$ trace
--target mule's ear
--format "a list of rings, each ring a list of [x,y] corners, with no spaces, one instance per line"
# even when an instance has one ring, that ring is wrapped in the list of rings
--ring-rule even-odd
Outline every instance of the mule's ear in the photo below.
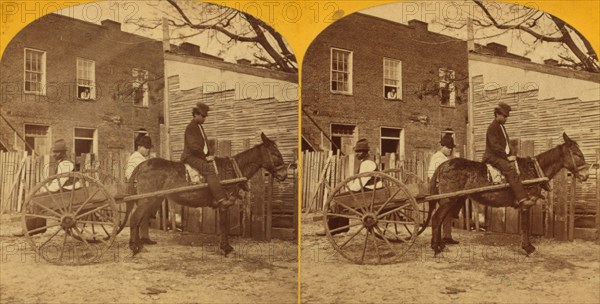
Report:
[[[263,133],[265,132],[261,132],[261,138],[264,144],[265,143],[269,143],[273,142]]]
[[[566,144],[567,143],[571,143],[572,141],[568,136],[565,131],[564,133],[563,131],[563,138]]]

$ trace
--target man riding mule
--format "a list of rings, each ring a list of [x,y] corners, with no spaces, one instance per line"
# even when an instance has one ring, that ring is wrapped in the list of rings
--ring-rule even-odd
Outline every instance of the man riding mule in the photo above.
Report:
[[[216,208],[215,201],[215,194],[206,187],[185,191],[176,191],[180,188],[191,185],[186,176],[186,169],[184,163],[171,161],[160,158],[153,158],[145,161],[136,167],[129,181],[135,183],[135,192],[139,194],[150,193],[165,190],[173,190],[166,194],[149,196],[139,200],[137,206],[130,219],[130,248],[135,256],[141,249],[143,244],[140,239],[140,224],[143,217],[165,198],[184,206],[193,207],[211,207]],[[224,186],[225,190],[231,193],[237,193],[238,188],[245,188],[238,182],[242,177],[250,180],[262,167],[279,181],[286,180],[287,169],[282,156],[275,143],[264,134],[260,134],[262,142],[249,149],[239,153],[230,158],[215,157],[213,161],[219,172],[214,177],[221,180],[227,180],[234,181]],[[224,255],[234,250],[229,244],[229,217],[227,204],[220,204],[219,227],[221,234],[220,248]],[[128,202],[128,209],[132,208],[133,204]],[[241,177],[235,172],[241,172]]]
[[[432,234],[431,247],[436,254],[442,251],[445,245],[441,237],[441,231],[440,227],[443,220],[462,206],[467,198],[471,198],[481,204],[492,207],[518,207],[514,199],[526,197],[540,198],[542,188],[547,188],[544,183],[534,183],[523,188],[523,193],[516,194],[510,189],[479,191],[461,196],[456,196],[438,201],[433,200],[429,202],[429,214],[420,232],[427,226],[428,222],[432,217]],[[544,176],[551,180],[564,167],[581,181],[587,180],[588,174],[588,167],[578,144],[563,133],[564,143],[559,145],[532,158],[516,158],[510,166],[518,165],[522,180],[528,180],[540,177],[536,170],[537,162]],[[493,184],[488,178],[488,171],[486,164],[461,158],[454,158],[443,163],[436,169],[430,183],[430,194],[445,194],[459,192],[464,190],[481,188]],[[520,206],[522,239],[521,246],[528,255],[537,249],[530,242],[530,209],[526,206],[531,204],[522,202]],[[491,144],[506,149],[504,140],[499,143]],[[511,151],[503,150],[504,154],[509,155]],[[431,217],[438,202],[439,207]],[[499,106],[500,111],[506,111]],[[504,132],[502,128],[498,131]]]

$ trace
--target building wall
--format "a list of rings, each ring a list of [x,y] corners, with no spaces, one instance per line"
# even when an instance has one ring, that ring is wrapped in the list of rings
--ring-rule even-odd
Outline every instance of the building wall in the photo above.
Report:
[[[185,90],[202,87],[204,93],[210,93],[231,90],[235,91],[235,99],[239,100],[246,99],[255,99],[274,98],[280,101],[291,101],[298,100],[298,82],[297,75],[226,62],[213,59],[198,58],[191,56],[187,56],[166,54],[165,62],[167,77],[175,75],[179,76],[179,89]]]
[[[464,153],[463,146],[466,142],[465,136],[467,119],[467,42],[430,32],[418,26],[409,26],[361,14],[352,14],[334,23],[322,32],[309,47],[303,63],[302,80],[302,108],[329,136],[331,123],[356,124],[358,131],[357,138],[367,138],[373,148],[379,149],[380,135],[380,127],[402,128],[405,132],[405,154],[409,155],[416,150],[436,150],[439,146],[440,132],[451,127],[456,133],[457,152]],[[330,91],[330,51],[332,47],[353,51],[353,95],[335,94]],[[402,101],[383,99],[383,57],[402,61],[402,73],[403,95]],[[438,68],[454,69],[457,89],[456,107],[440,106]],[[330,149],[330,143],[321,139],[320,130],[304,115],[302,126],[303,135],[313,144],[320,145],[322,149]]]
[[[3,114],[22,134],[25,123],[43,124],[51,127],[51,141],[61,138],[65,139],[73,154],[73,127],[97,128],[98,152],[133,149],[133,132],[141,127],[147,129],[153,140],[156,152],[160,151],[159,119],[162,119],[163,103],[163,59],[161,42],[123,32],[117,28],[94,24],[59,15],[50,14],[34,22],[21,31],[9,44],[3,55],[1,63],[1,94],[0,98]],[[33,48],[46,52],[46,96],[23,93],[24,77],[24,48]],[[76,88],[77,68],[77,57],[95,61],[96,100],[78,100]],[[138,107],[133,105],[131,93],[133,67],[149,71],[148,84],[148,107]],[[11,129],[3,125],[0,134],[3,142],[7,142],[15,149],[24,150],[24,143],[15,136]]]

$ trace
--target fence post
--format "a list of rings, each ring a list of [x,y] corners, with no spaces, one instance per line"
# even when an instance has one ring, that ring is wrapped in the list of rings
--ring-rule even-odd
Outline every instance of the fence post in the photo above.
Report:
[[[596,240],[600,242],[600,149],[596,149],[596,166],[597,164],[596,171],[596,214],[595,218],[596,222],[596,236],[597,234]]]

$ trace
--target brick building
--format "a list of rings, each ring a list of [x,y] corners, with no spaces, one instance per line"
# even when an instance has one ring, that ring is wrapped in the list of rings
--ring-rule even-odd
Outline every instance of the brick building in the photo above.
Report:
[[[8,45],[1,60],[1,112],[17,132],[6,126],[5,121],[1,123],[0,140],[4,146],[11,150],[30,150],[19,137],[23,137],[39,154],[47,154],[56,139],[62,138],[67,141],[70,156],[76,157],[83,153],[97,153],[132,151],[135,132],[144,128],[154,141],[155,152],[160,153],[160,124],[163,119],[163,57],[162,42],[121,31],[121,24],[111,20],[104,20],[101,25],[87,22],[51,13],[26,26]]]
[[[441,134],[449,130],[455,133],[456,151],[463,155],[466,138],[468,87],[467,42],[428,31],[428,24],[414,19],[406,25],[359,13],[355,13],[335,22],[321,33],[310,46],[303,61],[302,84],[303,123],[302,127],[303,145],[319,149],[336,151],[338,146],[344,153],[349,152],[357,139],[368,138],[374,154],[397,153],[403,158],[409,157],[414,152],[424,151],[431,152],[438,148]]]

